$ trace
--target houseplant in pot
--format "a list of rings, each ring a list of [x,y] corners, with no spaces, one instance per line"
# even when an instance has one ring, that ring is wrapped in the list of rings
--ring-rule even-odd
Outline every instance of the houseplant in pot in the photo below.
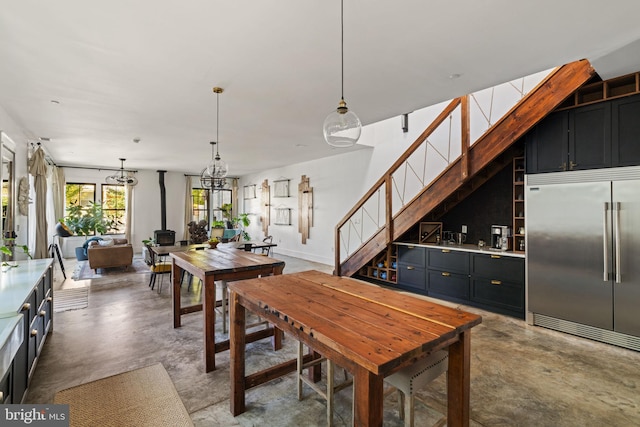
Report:
[[[117,223],[116,221],[107,217],[104,213],[101,205],[91,201],[88,205],[84,206],[77,204],[73,204],[67,208],[67,216],[60,221],[77,236],[92,236],[98,234],[104,234],[116,227]],[[76,247],[76,257],[79,261],[87,259],[86,254],[86,246],[90,239],[87,239],[82,247]],[[101,237],[94,237],[97,241]]]

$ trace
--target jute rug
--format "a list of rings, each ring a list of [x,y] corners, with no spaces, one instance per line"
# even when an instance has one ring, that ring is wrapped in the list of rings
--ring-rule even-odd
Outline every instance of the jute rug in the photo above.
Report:
[[[72,276],[72,280],[79,280],[96,279],[109,276],[110,277],[121,274],[134,273],[145,273],[150,272],[149,267],[145,264],[143,259],[139,258],[134,258],[132,264],[125,271],[124,267],[118,267],[102,269],[98,269],[97,273],[89,267],[88,261],[83,261],[79,263]]]
[[[157,364],[98,380],[57,392],[54,397],[54,404],[70,404],[70,427],[139,427],[143,426],[164,427],[194,426],[167,372],[161,364]]]
[[[89,287],[82,287],[80,288],[62,289],[54,291],[53,296],[53,312],[61,312],[71,310],[82,309],[88,307],[88,295]]]

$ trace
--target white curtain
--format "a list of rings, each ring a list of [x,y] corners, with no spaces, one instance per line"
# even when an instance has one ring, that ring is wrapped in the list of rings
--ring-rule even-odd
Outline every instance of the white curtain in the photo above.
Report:
[[[190,236],[189,229],[187,225],[192,219],[192,202],[191,198],[192,188],[192,176],[185,176],[186,185],[185,192],[185,200],[184,207],[185,205],[184,218],[183,240],[190,241]]]
[[[133,211],[133,197],[134,187],[127,185],[125,188],[125,210],[126,214],[125,225],[125,238],[127,242],[133,245],[132,238]]]

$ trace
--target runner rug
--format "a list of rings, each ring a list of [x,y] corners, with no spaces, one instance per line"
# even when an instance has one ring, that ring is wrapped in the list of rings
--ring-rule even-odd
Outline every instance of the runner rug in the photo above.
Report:
[[[61,312],[71,310],[82,309],[88,307],[88,298],[89,288],[87,287],[63,289],[53,291],[53,312]]]
[[[193,426],[191,419],[162,363],[157,364],[112,376],[60,391],[55,394],[54,404],[70,404],[70,427],[96,427],[137,427],[141,426],[170,427]]]

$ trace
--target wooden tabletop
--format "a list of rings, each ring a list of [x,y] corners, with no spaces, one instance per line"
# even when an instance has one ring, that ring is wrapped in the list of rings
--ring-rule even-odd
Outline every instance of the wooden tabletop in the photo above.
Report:
[[[214,249],[207,248],[207,249],[194,251],[172,252],[170,254],[181,267],[185,262],[189,264],[188,271],[196,275],[197,277],[211,275],[215,274],[219,276],[226,273],[230,273],[256,269],[261,268],[265,266],[280,265],[284,268],[284,261],[236,249],[237,242],[232,243],[220,244]]]
[[[193,250],[200,250],[208,247],[208,244],[205,243],[201,244],[180,245],[164,246],[150,246],[150,250],[155,254],[159,256],[167,255],[172,252],[183,252]]]
[[[242,381],[243,367],[238,360],[245,350],[239,346],[234,347],[234,339],[243,332],[235,326],[244,308],[257,313],[352,373],[356,387],[356,420],[363,421],[362,425],[378,425],[382,418],[381,400],[382,379],[436,350],[449,348],[449,412],[453,425],[468,425],[469,397],[469,329],[482,322],[480,316],[349,278],[334,276],[315,270],[278,276],[246,280],[230,283],[232,318],[231,357],[237,361],[232,370],[232,413],[236,415],[244,410],[244,384],[254,384],[254,379]],[[259,373],[252,376],[258,378],[267,374]]]
[[[223,308],[223,324],[226,324],[226,281],[236,281],[251,278],[282,274],[286,262],[280,260],[237,249],[237,242],[224,244],[220,244],[214,249],[208,248],[201,250],[170,252],[173,273],[172,304],[174,323],[174,328],[181,327],[181,316],[198,311],[204,311],[203,322],[203,332],[205,372],[209,372],[215,369],[215,353],[229,349],[229,340],[224,340],[216,343],[215,334],[216,305]],[[181,273],[184,270],[203,281],[202,295],[202,303],[182,308],[180,293]],[[252,334],[246,341],[250,342],[273,335],[273,349],[280,349],[282,333],[272,328]],[[222,285],[222,301],[216,301],[216,280]]]

